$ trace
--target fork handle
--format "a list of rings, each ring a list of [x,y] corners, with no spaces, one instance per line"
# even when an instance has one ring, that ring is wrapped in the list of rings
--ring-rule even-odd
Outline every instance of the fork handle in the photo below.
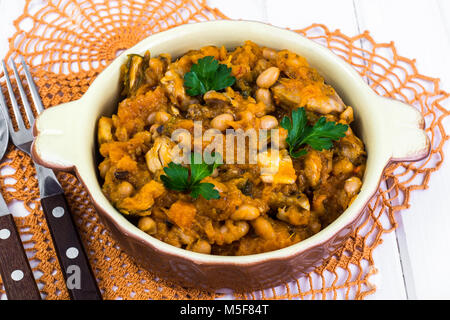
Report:
[[[0,216],[0,271],[8,300],[40,300],[41,298],[40,293],[38,289],[23,246],[13,218],[11,214]]]
[[[41,203],[53,241],[69,294],[72,300],[102,300],[101,294],[98,288],[97,283],[90,266],[78,232],[65,198],[63,193],[41,198]]]

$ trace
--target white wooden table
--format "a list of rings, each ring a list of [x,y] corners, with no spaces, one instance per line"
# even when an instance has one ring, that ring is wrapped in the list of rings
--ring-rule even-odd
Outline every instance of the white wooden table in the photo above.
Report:
[[[299,29],[314,23],[324,23],[330,30],[339,29],[347,35],[356,35],[368,29],[376,42],[387,42],[394,41],[399,54],[409,58],[416,58],[419,72],[428,76],[442,78],[441,86],[445,91],[450,91],[450,0],[248,0],[207,0],[210,5],[218,8],[230,18],[239,19],[257,20],[292,29]],[[432,175],[429,190],[412,193],[411,207],[398,218],[400,224],[397,230],[382,237],[384,242],[374,250],[374,259],[378,273],[371,277],[371,282],[377,286],[377,292],[367,299],[450,299],[450,276],[447,274],[450,264],[450,150],[447,144],[445,151],[447,159],[437,174]],[[4,57],[8,47],[7,39],[15,32],[12,21],[22,13],[24,0],[0,0],[0,57]],[[25,214],[21,203],[14,203],[9,207],[15,215]],[[444,124],[450,133],[450,119]],[[445,107],[450,108],[448,101]]]

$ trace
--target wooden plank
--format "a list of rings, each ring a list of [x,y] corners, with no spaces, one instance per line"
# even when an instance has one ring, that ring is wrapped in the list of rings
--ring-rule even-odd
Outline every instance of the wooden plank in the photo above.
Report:
[[[207,3],[212,7],[216,7],[220,10],[227,16],[232,19],[254,20],[257,21],[268,22],[267,19],[266,0],[253,0],[249,1],[237,0],[208,0]]]
[[[348,35],[355,35],[359,33],[358,21],[355,15],[355,8],[352,0],[341,1],[325,0],[316,1],[276,0],[267,0],[267,7],[268,11],[267,15],[270,23],[279,26],[284,26],[293,29],[305,27],[313,23],[324,23],[330,30],[339,29],[344,33]],[[371,281],[377,288],[376,293],[368,297],[368,299],[404,299],[406,296],[403,282],[403,278],[395,235],[395,233],[390,233],[383,236],[383,244],[374,251],[374,256],[375,266],[378,271],[376,275],[372,276]],[[383,219],[382,223],[387,224],[387,219]]]
[[[279,26],[294,29],[304,28],[314,23],[318,23],[325,24],[330,30],[339,29],[346,34],[356,34],[358,31],[357,21],[354,14],[354,9],[352,0],[342,0],[338,1],[328,0],[317,0],[313,1],[305,0],[267,0],[267,15],[270,23]]]
[[[0,37],[0,57],[4,57],[8,50],[9,46],[8,41],[8,37],[12,36],[16,28],[13,26],[13,22],[22,12],[24,5],[25,1],[23,0],[10,1],[4,0],[0,0],[0,25],[2,31]]]
[[[400,226],[396,233],[400,250],[404,274],[409,298],[426,299],[448,299],[450,295],[448,288],[450,284],[450,279],[443,272],[450,263],[450,241],[448,237],[448,231],[450,227],[450,218],[448,211],[450,200],[448,196],[450,189],[448,178],[450,174],[450,166],[447,160],[438,173],[432,176],[429,190],[413,193],[411,197],[411,208],[399,218]],[[375,1],[361,0],[355,1],[362,28],[370,30],[376,41],[387,42],[395,40],[397,51],[401,55],[417,59],[417,66],[420,72],[429,76],[440,77],[442,81],[441,85],[448,90],[450,82],[450,62],[448,58],[450,54],[450,41],[448,35],[448,23],[450,16],[449,3],[444,1],[428,1],[412,0],[391,1],[385,0]],[[450,121],[446,121],[445,126],[449,129]],[[448,157],[448,145],[444,150]],[[447,101],[446,106],[450,107]]]
[[[437,5],[440,12],[441,19],[445,26],[447,38],[448,39],[450,40],[450,4],[448,0],[437,0]]]

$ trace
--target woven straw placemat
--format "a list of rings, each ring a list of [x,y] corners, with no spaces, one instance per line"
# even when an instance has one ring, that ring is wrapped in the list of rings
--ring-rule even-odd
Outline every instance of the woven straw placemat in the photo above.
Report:
[[[297,32],[329,48],[352,65],[379,94],[404,101],[417,107],[426,118],[426,130],[432,140],[432,151],[428,158],[418,163],[397,163],[389,167],[374,199],[369,203],[364,221],[338,253],[309,275],[280,287],[249,293],[233,293],[234,298],[245,299],[341,298],[362,299],[376,290],[369,280],[376,270],[372,256],[373,251],[382,241],[382,235],[397,228],[396,212],[408,208],[411,191],[427,188],[431,174],[439,169],[444,159],[442,148],[448,136],[441,122],[450,112],[441,105],[450,95],[439,88],[439,80],[421,75],[415,67],[415,61],[398,55],[393,43],[377,44],[367,32],[350,38],[339,31],[331,31],[322,25],[312,25]],[[46,108],[81,97],[95,77],[121,52],[149,35],[184,23],[226,18],[220,11],[210,8],[202,0],[136,1],[106,1],[72,0],[40,2],[26,0],[23,13],[14,23],[16,32],[10,40],[7,58],[23,55],[30,66]],[[64,188],[104,299],[213,299],[219,294],[180,287],[156,277],[151,273],[141,269],[118,246],[100,221],[82,185],[73,175],[61,172],[58,176]],[[30,215],[16,219],[42,293],[49,299],[68,299],[68,295],[45,220],[39,204],[39,192],[34,168],[28,156],[11,146],[1,165],[0,188],[8,203],[21,201]]]

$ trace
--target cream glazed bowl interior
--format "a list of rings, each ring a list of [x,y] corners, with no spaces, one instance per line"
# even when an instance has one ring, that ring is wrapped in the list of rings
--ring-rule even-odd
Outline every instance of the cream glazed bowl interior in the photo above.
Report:
[[[430,153],[430,142],[424,131],[424,118],[416,109],[403,103],[378,96],[350,65],[326,48],[294,32],[257,22],[243,21],[211,21],[180,26],[148,37],[122,54],[99,75],[81,99],[48,109],[40,115],[35,124],[35,139],[32,149],[34,159],[40,164],[57,170],[74,171],[86,188],[102,220],[121,247],[143,267],[162,277],[186,286],[191,286],[212,290],[222,288],[247,290],[271,287],[296,278],[312,270],[335,252],[354,229],[363,215],[365,207],[377,190],[385,167],[392,161],[413,161],[422,159]],[[230,49],[243,44],[245,40],[251,40],[259,45],[279,49],[287,49],[305,57],[312,67],[316,68],[329,84],[334,87],[346,104],[354,107],[356,119],[354,128],[365,144],[368,156],[366,170],[361,191],[355,200],[339,218],[315,235],[296,244],[276,251],[245,256],[219,256],[196,253],[175,247],[154,238],[137,228],[114,208],[102,192],[97,172],[97,162],[96,126],[98,119],[103,115],[109,116],[116,112],[120,90],[120,66],[127,60],[127,54],[134,53],[142,54],[149,49],[153,57],[165,52],[177,57],[192,49],[208,45],[225,46]]]

